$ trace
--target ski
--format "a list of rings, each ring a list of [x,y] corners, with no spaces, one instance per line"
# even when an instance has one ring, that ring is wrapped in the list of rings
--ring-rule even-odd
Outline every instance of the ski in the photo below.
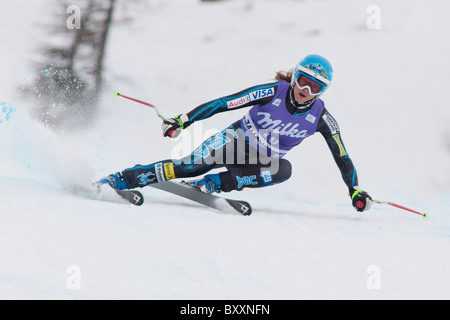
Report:
[[[238,212],[243,215],[251,215],[252,211],[252,207],[248,202],[240,200],[236,200],[205,193],[198,190],[192,186],[184,183],[175,182],[169,181],[164,182],[152,184],[148,186],[161,190],[189,199],[193,201],[218,210],[221,211],[228,212],[226,211]]]
[[[134,190],[115,190],[118,195],[129,202],[130,203],[137,206],[141,206],[144,202],[144,198],[141,192]]]
[[[79,195],[93,199],[97,200],[106,201],[115,201],[118,194],[121,199],[125,200],[131,204],[137,206],[141,206],[144,202],[144,197],[141,192],[134,190],[116,190],[108,186],[102,187],[93,184],[88,186],[78,184],[74,184],[67,188],[72,192]]]
[[[248,202],[241,200],[236,200],[205,193],[200,191],[194,187],[184,183],[166,181],[166,182],[151,184],[150,186],[179,196],[193,201],[214,209],[225,212],[238,212],[243,215],[251,215],[252,211],[252,207]],[[132,205],[139,206],[143,205],[144,201],[144,196],[140,191],[134,190],[116,190],[107,186],[103,188],[93,185],[88,187],[79,185],[72,185],[70,189],[74,193],[98,200],[109,201],[114,201],[114,195],[118,195]]]

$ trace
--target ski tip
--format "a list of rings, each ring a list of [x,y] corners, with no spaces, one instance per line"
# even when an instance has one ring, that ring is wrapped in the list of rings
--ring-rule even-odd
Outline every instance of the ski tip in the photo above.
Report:
[[[115,97],[116,96],[120,96],[120,92],[117,90],[115,91],[114,92]]]
[[[144,204],[144,199],[143,195],[139,191],[131,190],[115,190],[117,194],[121,196],[122,198],[126,200],[130,203],[136,206],[140,206]]]
[[[252,209],[251,205],[248,202],[244,201],[231,200],[227,199],[227,202],[236,210],[243,215],[248,216],[252,214]]]

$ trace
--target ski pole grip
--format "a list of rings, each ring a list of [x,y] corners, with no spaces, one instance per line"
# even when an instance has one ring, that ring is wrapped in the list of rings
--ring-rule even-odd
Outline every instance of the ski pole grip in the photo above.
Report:
[[[169,136],[171,137],[176,134],[176,130],[170,130],[168,133]]]
[[[353,200],[355,196],[365,191],[361,190],[355,190],[352,195],[351,198]]]
[[[174,119],[175,120],[177,121],[180,127],[181,131],[184,130],[184,122],[177,116],[175,116]]]
[[[180,128],[180,134],[183,131],[185,126],[184,127],[184,122],[177,116],[176,115],[173,119],[177,122]],[[169,129],[168,134],[170,137],[174,137],[177,133],[177,130],[170,130]]]

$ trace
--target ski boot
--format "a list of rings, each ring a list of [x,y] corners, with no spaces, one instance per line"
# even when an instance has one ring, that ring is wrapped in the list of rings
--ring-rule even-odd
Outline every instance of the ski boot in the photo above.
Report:
[[[115,173],[117,174],[112,174],[106,177],[105,177],[94,183],[99,189],[102,185],[107,184],[112,188],[116,190],[124,190],[128,189],[126,183],[123,178],[123,176],[119,173]]]
[[[210,175],[205,175],[202,179],[198,180],[190,181],[183,182],[185,183],[192,186],[198,190],[202,192],[210,194],[213,193],[219,193],[221,190],[221,180],[219,174],[208,174]]]

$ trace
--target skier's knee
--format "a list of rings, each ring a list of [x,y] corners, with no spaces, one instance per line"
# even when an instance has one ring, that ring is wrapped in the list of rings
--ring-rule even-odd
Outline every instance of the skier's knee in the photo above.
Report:
[[[228,168],[229,171],[221,173],[222,185],[222,190],[226,192],[234,190],[241,190],[246,187],[255,188],[263,187],[283,182],[290,178],[292,171],[292,166],[290,162],[283,159],[278,159],[276,169],[272,166],[268,167],[252,166],[237,166]]]
[[[278,170],[275,174],[277,182],[282,182],[287,180],[291,177],[292,171],[292,167],[291,163],[287,160],[283,159],[280,159],[279,162],[279,166]]]

